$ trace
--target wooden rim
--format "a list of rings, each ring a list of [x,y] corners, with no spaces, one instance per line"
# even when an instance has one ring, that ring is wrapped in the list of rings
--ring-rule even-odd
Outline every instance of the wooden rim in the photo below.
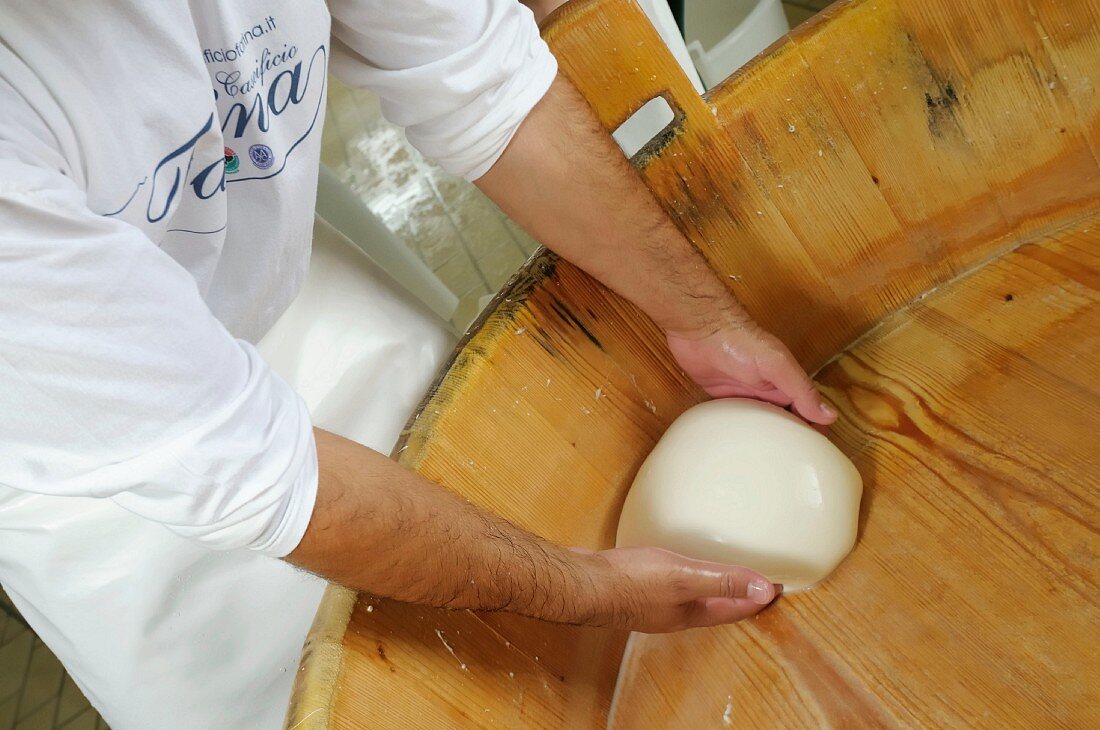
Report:
[[[326,730],[330,727],[334,696],[343,661],[342,642],[357,596],[355,591],[330,583],[326,588],[304,645],[284,725],[289,730]]]

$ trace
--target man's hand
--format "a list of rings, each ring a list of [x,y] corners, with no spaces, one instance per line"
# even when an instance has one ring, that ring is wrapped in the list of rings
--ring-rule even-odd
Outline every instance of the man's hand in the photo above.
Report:
[[[605,581],[611,594],[604,599],[606,615],[595,614],[585,622],[650,633],[660,633],[731,623],[755,615],[778,595],[779,589],[762,576],[748,569],[710,562],[692,560],[667,551],[653,548],[619,548],[592,553],[574,548],[609,566],[614,577]]]
[[[712,397],[749,397],[788,407],[808,422],[827,425],[836,420],[836,413],[822,399],[810,379],[783,343],[765,331],[748,317],[700,332],[667,331],[667,340],[670,351],[684,371]]]

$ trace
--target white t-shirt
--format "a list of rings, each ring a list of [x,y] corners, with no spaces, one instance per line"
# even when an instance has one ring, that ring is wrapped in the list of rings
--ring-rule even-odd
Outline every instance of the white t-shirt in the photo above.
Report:
[[[445,0],[296,2],[277,0],[66,3],[0,0],[0,436],[0,581],[114,727],[270,727],[281,715],[292,672],[277,673],[298,652],[320,583],[270,558],[290,553],[305,532],[316,491],[317,469],[309,415],[300,397],[268,367],[253,346],[294,299],[308,266],[327,68],[380,94],[384,111],[424,153],[454,173],[475,179],[493,164],[526,114],[547,89],[557,69],[527,10],[511,0]],[[286,615],[231,640],[225,637],[264,612]],[[122,589],[148,585],[139,596]]]

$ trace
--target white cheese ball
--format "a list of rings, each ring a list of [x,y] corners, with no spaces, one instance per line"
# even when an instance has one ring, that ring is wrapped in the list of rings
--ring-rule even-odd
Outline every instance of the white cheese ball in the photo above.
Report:
[[[722,399],[699,404],[682,414],[667,430],[640,469],[627,496],[618,526],[617,546],[656,546],[693,558],[749,567],[783,586],[786,592],[803,590],[825,579],[851,550],[856,538],[862,479],[852,462],[823,435],[784,409],[747,399]]]

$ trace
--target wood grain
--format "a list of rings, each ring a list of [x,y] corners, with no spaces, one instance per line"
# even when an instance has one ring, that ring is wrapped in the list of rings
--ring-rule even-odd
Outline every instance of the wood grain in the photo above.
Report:
[[[677,635],[637,637],[625,665],[613,728],[719,726],[727,705],[740,726],[1039,727],[1096,727],[1100,721],[1100,654],[1097,650],[1100,495],[1100,392],[1094,380],[1100,369],[1100,292],[1096,288],[1100,261],[1100,216],[1020,248],[896,316],[822,370],[817,378],[844,415],[831,437],[855,462],[866,482],[858,546],[828,582],[808,593],[787,597],[755,619],[736,626]]]
[[[786,599],[747,625],[661,637],[637,637],[620,672],[624,634],[546,624],[510,616],[440,611],[359,596],[349,614],[338,600],[319,613],[288,718],[289,727],[475,727],[594,728],[606,725],[617,680],[615,727],[777,726],[889,726],[1082,727],[1099,725],[1096,660],[1097,490],[1100,415],[1095,377],[1100,333],[1096,304],[1100,187],[1100,8],[1094,0],[868,0],[838,3],[793,32],[704,98],[697,96],[642,14],[630,0],[572,0],[547,21],[543,36],[608,130],[659,94],[675,109],[675,121],[632,160],[661,205],[755,316],[784,340],[818,379],[843,416],[830,435],[857,462],[866,483],[860,542],[836,576],[810,593]],[[396,455],[402,464],[552,540],[595,548],[610,545],[622,500],[637,467],[672,419],[703,397],[667,355],[660,332],[639,311],[564,261],[542,251],[508,285],[460,347],[407,430]]]

